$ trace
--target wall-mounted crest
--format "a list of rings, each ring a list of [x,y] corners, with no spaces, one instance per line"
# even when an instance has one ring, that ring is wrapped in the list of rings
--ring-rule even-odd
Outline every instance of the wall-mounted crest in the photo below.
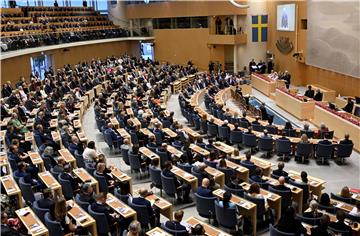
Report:
[[[281,37],[281,38],[277,40],[276,45],[276,46],[280,52],[284,54],[288,54],[292,51],[294,47],[293,44],[288,37]]]

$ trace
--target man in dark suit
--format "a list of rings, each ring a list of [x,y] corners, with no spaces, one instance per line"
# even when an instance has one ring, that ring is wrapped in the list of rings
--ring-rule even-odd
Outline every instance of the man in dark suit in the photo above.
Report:
[[[81,188],[81,192],[79,193],[79,197],[78,197],[80,201],[85,202],[91,204],[95,202],[94,196],[94,192],[93,188],[90,184],[86,183],[84,184],[83,184]]]
[[[255,174],[250,177],[251,179],[252,180],[257,183],[263,183],[268,182],[262,178],[263,172],[262,174],[262,169],[261,169],[257,167],[255,170]]]
[[[209,188],[210,182],[211,181],[207,178],[203,178],[202,181],[201,187],[200,185],[197,190],[197,194],[203,197],[212,197],[213,195],[211,189]]]
[[[324,135],[324,139],[321,140],[317,143],[322,144],[328,145],[332,144],[330,140],[329,142],[329,137],[330,137],[328,133],[325,133]]]
[[[59,175],[62,179],[67,180],[69,181],[72,187],[73,192],[77,192],[79,189],[79,184],[77,180],[71,175],[71,166],[67,164],[64,167],[64,172]]]
[[[317,88],[316,93],[313,98],[315,101],[322,101],[323,95],[320,90],[319,88],[318,90]]]
[[[165,227],[172,230],[177,231],[181,231],[188,230],[185,225],[183,225],[181,221],[182,221],[184,213],[183,210],[177,210],[174,214],[174,220],[170,220],[165,223]]]
[[[146,199],[147,196],[152,195],[152,192],[150,192],[146,189],[142,188],[139,191],[139,197],[136,197],[132,199],[132,203],[138,205],[142,206],[146,206],[150,219],[150,223],[153,227],[161,225],[160,224],[160,213],[159,209],[156,209],[154,204],[154,209],[152,206],[150,201]]]
[[[251,161],[251,152],[247,152],[245,155],[245,158],[247,159],[240,161],[243,163],[250,165],[254,165],[254,162]]]
[[[288,175],[288,173],[282,169],[284,169],[284,162],[279,162],[278,164],[278,168],[277,170],[273,170],[273,174],[276,176],[280,176],[278,177],[282,176],[287,177]]]
[[[349,139],[350,135],[349,134],[345,134],[344,139],[339,142],[339,144],[350,144],[348,145],[353,144],[352,140]]]
[[[174,173],[171,172],[172,166],[172,165],[171,161],[166,161],[164,165],[164,170],[163,168],[162,174],[167,177],[172,178],[174,179],[174,183],[176,187],[177,191],[177,199],[180,203],[182,200],[181,196],[183,196],[184,202],[191,202],[191,200],[189,196],[191,188],[191,186],[178,180],[174,174]]]
[[[309,98],[313,98],[314,96],[314,90],[312,90],[312,86],[310,84],[308,87],[308,91],[307,89],[304,95],[305,96]]]
[[[49,209],[51,212],[52,210],[53,212],[55,203],[53,199],[53,194],[51,189],[49,188],[45,188],[43,192],[43,198],[39,200],[38,201],[38,205],[40,208]]]
[[[242,180],[238,178],[236,173],[232,174],[230,177],[230,181],[225,185],[231,189],[242,189],[242,186],[239,184],[243,181]]]
[[[281,176],[280,178],[279,176],[278,183],[279,181],[279,185],[272,186],[274,187],[272,188],[282,191],[289,191],[289,192],[291,191],[290,188],[289,188],[285,186],[285,180],[284,176]]]
[[[346,106],[343,108],[341,108],[345,111],[349,113],[352,113],[354,105],[354,103],[350,97],[348,97]]]
[[[54,166],[53,169],[54,172],[60,173],[64,172],[64,167],[66,164],[65,160],[64,158],[60,156],[57,161],[57,165]]]
[[[328,226],[330,219],[330,217],[326,214],[324,214],[321,218],[320,220],[320,224],[316,227],[312,227],[311,230],[311,235],[314,236],[328,236],[332,235],[328,232]]]
[[[328,226],[336,230],[346,231],[350,232],[349,233],[350,236],[352,232],[352,228],[344,223],[345,217],[345,212],[342,210],[338,209],[336,213],[337,222],[330,222]]]

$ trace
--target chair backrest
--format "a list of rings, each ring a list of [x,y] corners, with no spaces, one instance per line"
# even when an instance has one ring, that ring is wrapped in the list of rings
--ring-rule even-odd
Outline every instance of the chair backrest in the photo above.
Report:
[[[256,167],[256,165],[252,164],[245,163],[243,162],[238,163],[242,166],[247,167],[245,168],[249,169],[249,176],[252,176],[254,174]]]
[[[319,204],[318,207],[320,210],[324,210],[329,213],[334,214],[336,214],[337,208],[333,206],[327,206]]]
[[[92,210],[91,205],[90,204],[88,207],[88,213],[93,217],[96,222],[96,225],[98,234],[104,235],[108,235],[109,231],[110,233],[109,223],[104,213],[98,213]]]
[[[249,127],[249,123],[245,121],[240,120],[239,122],[239,126],[243,128],[248,128]]]
[[[256,147],[257,145],[256,135],[252,134],[248,134],[244,133],[243,136],[243,142],[245,146],[252,147]]]
[[[111,148],[113,147],[113,141],[110,133],[106,130],[105,129],[104,135],[104,139],[108,146]]]
[[[129,130],[130,137],[131,135],[131,140],[132,144],[135,144],[133,145],[138,144],[139,144],[138,136],[137,136],[136,132],[131,130],[130,132]]]
[[[230,132],[230,142],[233,144],[238,144],[242,143],[243,136],[243,132],[240,130],[234,130]]]
[[[274,227],[274,226],[270,224],[270,236],[295,236],[295,234],[293,233],[287,233],[280,231]]]
[[[309,185],[305,183],[300,183],[291,179],[289,179],[289,182],[290,184],[300,188],[303,190],[303,202],[306,203],[309,197]]]
[[[208,124],[208,128],[207,132],[209,136],[217,136],[217,132],[218,130],[217,125],[209,123]]]
[[[206,218],[211,218],[214,214],[215,216],[215,203],[216,197],[205,197],[201,196],[196,193],[194,193],[196,201],[196,208],[198,212],[199,215]]]
[[[152,184],[157,188],[158,188],[162,189],[161,172],[161,170],[160,169],[156,169],[152,166],[149,166],[149,171]]]
[[[331,231],[336,235],[347,236],[351,236],[351,232],[337,229],[335,229],[329,226],[328,229],[330,231]]]
[[[320,223],[321,217],[312,218],[306,217],[300,214],[297,214],[297,219],[298,219],[302,222],[312,225],[319,225]]]
[[[263,132],[264,128],[261,124],[252,124],[252,126],[253,130],[259,132]]]
[[[351,204],[354,204],[356,200],[351,198],[346,198],[336,194],[332,193],[331,194],[331,198],[339,201]]]
[[[199,173],[195,171],[194,172],[194,167],[192,167],[191,172],[198,180],[198,185],[200,186],[202,182],[203,176]]]
[[[204,159],[204,163],[208,166],[213,167],[211,168],[216,168],[217,167],[217,163],[215,162],[209,161],[206,159]]]
[[[8,154],[7,157],[8,155],[8,161],[9,159],[10,166],[13,172],[17,170],[18,169],[16,160],[14,159]]]
[[[161,144],[163,141],[163,137],[161,132],[159,132],[155,131],[154,134],[156,139],[156,143],[159,144]]]
[[[143,227],[147,228],[150,222],[150,217],[147,208],[148,207],[144,205],[140,205],[134,204],[134,203],[130,201],[130,198],[128,201],[128,205],[134,210],[137,212],[137,220],[141,223],[142,227]]]
[[[316,150],[316,156],[319,157],[331,158],[333,150],[333,145],[331,144],[324,144],[318,143]]]
[[[50,170],[52,166],[51,161],[49,157],[44,155],[41,155],[41,157],[44,163],[45,168],[48,172]]]
[[[192,165],[189,165],[181,163],[178,162],[177,165],[179,168],[187,172],[187,173],[191,173]]]
[[[94,171],[96,170],[95,167],[94,163],[90,162],[86,162],[85,165],[85,170],[90,174],[93,176],[94,176]]]
[[[128,151],[130,150],[126,148],[121,148],[121,152],[123,159],[123,161],[126,163],[124,164],[130,165]]]
[[[346,213],[346,218],[354,222],[360,222],[360,216],[356,216],[348,213]]]
[[[24,179],[22,176],[19,180],[19,186],[21,190],[24,200],[29,202],[32,203],[35,201],[35,196],[32,190],[31,184],[25,183]]]
[[[150,150],[155,153],[157,149],[156,147],[151,146],[148,144],[145,146]]]
[[[43,143],[41,138],[40,135],[34,134],[35,144],[36,142],[37,147],[40,147]]]
[[[102,192],[108,193],[109,191],[108,185],[105,177],[97,174],[96,169],[93,173],[93,177],[98,181],[99,185],[99,191]]]
[[[44,223],[45,223],[45,219],[44,217],[47,212],[50,212],[50,210],[45,208],[40,208],[38,204],[38,201],[34,201],[32,205],[32,208],[34,212],[40,220]]]
[[[215,201],[215,212],[216,218],[220,226],[230,229],[234,229],[236,228],[237,222],[236,209],[230,208],[225,208],[220,205],[218,201]]]
[[[250,201],[257,205],[257,218],[262,218],[265,214],[266,211],[265,206],[265,199],[263,198],[259,198],[253,197],[248,194],[244,194],[244,197],[245,199]]]
[[[88,211],[88,208],[90,204],[87,202],[81,201],[80,199],[80,195],[78,194],[76,194],[75,199],[75,201],[83,210]]]
[[[338,158],[339,157],[344,158],[349,157],[351,156],[354,144],[338,144],[336,153]]]
[[[163,189],[167,195],[173,196],[176,192],[176,188],[175,184],[174,179],[173,177],[167,177],[162,174],[164,173],[161,173],[161,180]]]
[[[129,198],[129,195],[127,194],[123,194],[121,193],[121,189],[119,188],[115,188],[114,191],[114,195],[119,199],[125,203],[127,203]]]
[[[187,236],[189,235],[187,231],[188,230],[175,230],[167,228],[165,224],[161,224],[161,228],[167,232],[172,235],[181,236]]]
[[[228,127],[224,127],[220,126],[218,128],[218,137],[221,139],[227,140],[229,137],[229,131]]]
[[[266,128],[269,134],[277,134],[277,130],[276,126],[266,126]]]
[[[207,123],[207,121],[205,120],[201,120],[200,123],[201,130],[205,133],[207,133],[208,128]]]
[[[157,156],[158,154],[160,158],[160,165],[163,166],[164,166],[165,162],[169,160],[169,158],[167,152],[165,152],[159,151],[157,148],[156,152]]]
[[[77,150],[76,150],[74,154],[76,161],[78,167],[81,168],[85,168],[85,164],[84,159],[82,154],[79,154]]]
[[[326,135],[329,139],[333,139],[334,134],[334,130],[330,131],[321,131],[320,134],[320,138],[324,138]]]
[[[73,191],[72,186],[69,180],[66,180],[61,177],[61,175],[59,175],[58,178],[59,183],[62,185],[63,194],[64,196],[67,200],[73,198]]]
[[[269,185],[268,190],[271,192],[277,194],[281,196],[281,205],[282,209],[287,209],[289,205],[290,207],[292,203],[292,192],[290,191],[284,191],[278,190],[270,186]]]
[[[276,146],[277,152],[283,154],[287,154],[291,153],[291,142],[288,140],[283,140],[277,139],[276,142]]]
[[[299,156],[308,156],[312,153],[313,147],[314,146],[310,143],[298,143],[297,146],[296,155]]]
[[[132,170],[139,171],[141,168],[141,164],[139,159],[138,154],[134,154],[129,151],[128,153],[129,159],[130,167]]]
[[[224,190],[227,191],[228,191],[237,196],[242,197],[244,196],[244,189],[234,189],[230,188],[226,185],[224,185]]]
[[[258,141],[258,146],[261,151],[271,151],[273,148],[273,139],[260,137]]]
[[[225,184],[230,182],[230,177],[234,174],[234,170],[230,168],[227,168],[217,167],[217,169],[225,174]]]
[[[49,235],[54,236],[64,236],[63,230],[60,222],[52,220],[49,212],[47,212],[46,214],[45,212],[44,218],[45,224],[49,232]]]

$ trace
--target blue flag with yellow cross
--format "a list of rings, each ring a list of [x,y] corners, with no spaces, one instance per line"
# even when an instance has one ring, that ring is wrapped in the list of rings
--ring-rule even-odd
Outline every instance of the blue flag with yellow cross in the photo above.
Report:
[[[267,40],[268,22],[268,16],[266,15],[256,15],[252,16],[252,42],[266,42]]]

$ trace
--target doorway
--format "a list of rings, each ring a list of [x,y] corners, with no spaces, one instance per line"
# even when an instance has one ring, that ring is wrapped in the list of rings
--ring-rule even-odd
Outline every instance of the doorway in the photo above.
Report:
[[[45,77],[45,72],[52,64],[51,55],[43,55],[36,57],[32,57],[30,58],[31,62],[31,68],[33,75],[38,74],[40,79],[43,80]]]

